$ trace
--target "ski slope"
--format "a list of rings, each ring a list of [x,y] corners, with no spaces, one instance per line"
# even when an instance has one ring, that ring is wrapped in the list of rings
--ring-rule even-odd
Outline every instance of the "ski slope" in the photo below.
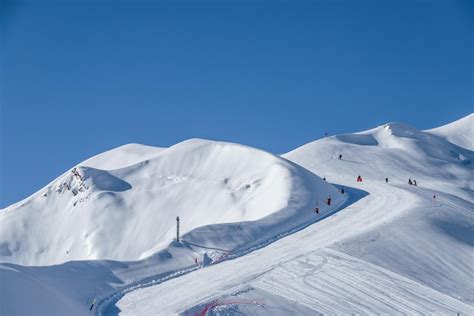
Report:
[[[391,123],[366,132],[336,136],[310,143],[283,156],[338,184],[365,190],[370,194],[336,214],[301,231],[247,256],[204,269],[159,285],[130,292],[117,303],[117,312],[124,314],[197,314],[217,312],[269,315],[346,313],[431,314],[474,314],[474,248],[474,226],[472,164],[473,153],[444,139],[399,123]],[[410,177],[418,180],[418,187],[405,184]],[[362,184],[354,181],[359,174],[364,178]]]
[[[31,197],[0,212],[0,270],[0,311],[7,315],[80,315],[101,314],[212,315],[217,313],[254,315],[323,314],[474,314],[474,210],[473,151],[455,135],[468,134],[472,115],[437,129],[422,131],[402,123],[389,123],[365,132],[332,136],[305,145],[280,157],[243,145],[192,139],[166,149],[131,144],[94,157],[76,166],[79,177],[70,170]],[[88,244],[91,255],[79,246],[66,248],[59,236],[72,235],[71,239],[81,240],[81,234],[90,229],[100,236]],[[183,233],[181,243],[173,242],[175,215],[181,216]],[[54,191],[63,183],[80,192],[76,198],[67,188],[63,193]],[[50,228],[63,227],[74,213],[67,233]],[[407,185],[408,178],[416,179],[418,187]],[[35,226],[38,221],[50,229],[42,231]],[[40,242],[47,246],[43,252],[35,252]],[[100,204],[101,195],[109,196],[108,204]],[[320,215],[312,212],[317,201],[321,209]],[[334,200],[330,207],[324,203],[329,195]],[[343,195],[332,184],[346,188]],[[355,182],[359,174],[364,182]]]

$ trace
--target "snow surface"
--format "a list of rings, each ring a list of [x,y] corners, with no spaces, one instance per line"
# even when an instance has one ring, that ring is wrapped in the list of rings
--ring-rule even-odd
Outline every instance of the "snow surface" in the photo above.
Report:
[[[262,151],[241,145],[201,140],[192,140],[181,143],[120,169],[79,164],[76,175],[69,171],[35,195],[0,212],[0,261],[9,262],[0,265],[0,312],[7,315],[122,314],[275,315],[302,314],[474,314],[474,209],[473,152],[465,144],[454,140],[453,135],[464,134],[471,116],[435,130],[444,132],[422,131],[402,123],[390,123],[365,132],[332,136],[304,145],[280,158]],[[173,242],[175,209],[179,209],[183,225],[183,242]],[[84,231],[92,235],[87,244],[92,255],[81,244]],[[319,176],[346,189],[344,196]],[[312,210],[317,200],[323,211],[318,216]],[[334,204],[327,208],[323,202],[331,194]],[[123,261],[98,260],[62,262],[74,259],[108,259]],[[407,185],[408,178],[416,179],[418,187]],[[210,265],[203,268],[203,256],[210,257]],[[60,263],[52,266],[23,266],[18,264],[42,265]],[[62,247],[67,240],[76,247]],[[363,177],[363,183],[354,181],[359,174]]]
[[[474,150],[474,113],[471,114],[454,122],[448,124],[434,129],[428,130],[425,132],[444,138],[452,143],[470,150]]]

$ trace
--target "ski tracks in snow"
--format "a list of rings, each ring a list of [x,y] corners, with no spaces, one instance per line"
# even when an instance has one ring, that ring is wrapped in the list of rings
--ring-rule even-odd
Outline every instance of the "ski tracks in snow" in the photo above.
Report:
[[[368,314],[378,313],[395,314],[454,314],[459,313],[474,314],[474,307],[454,298],[378,266],[333,249],[325,248],[337,244],[342,240],[375,228],[411,210],[419,197],[404,189],[389,185],[371,185],[364,183],[358,187],[372,193],[368,196],[359,200],[321,222],[312,225],[307,228],[235,260],[212,266],[149,288],[131,292],[121,298],[116,304],[124,314],[158,314],[163,315],[183,313],[187,305],[192,311],[201,306],[207,306],[212,302],[226,297],[244,287],[254,289],[246,292],[245,298],[260,301],[275,302],[275,297],[281,297],[280,301],[292,302],[284,306],[286,312],[308,310],[317,313],[330,314],[334,312]],[[251,313],[266,314],[273,306],[266,304],[244,307]],[[226,308],[220,305],[220,311]],[[159,296],[160,303],[156,304]]]

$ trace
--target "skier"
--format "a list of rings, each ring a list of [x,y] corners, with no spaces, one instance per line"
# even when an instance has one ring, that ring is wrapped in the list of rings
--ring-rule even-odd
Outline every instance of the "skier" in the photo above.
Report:
[[[324,135],[326,138],[328,135],[328,133],[326,131]]]
[[[359,175],[358,174],[357,181],[358,182],[362,182],[362,177]]]
[[[326,181],[326,177],[323,177],[323,180]]]
[[[416,186],[417,186],[417,184],[416,180],[413,180],[413,185]]]
[[[412,178],[409,178],[408,183],[409,185],[413,185],[413,183],[411,179]]]
[[[327,199],[327,205],[329,205],[330,207],[331,203],[331,198],[330,195]]]
[[[341,189],[341,194],[344,194],[345,191],[343,186]]]
[[[316,206],[314,210],[318,215],[319,213],[319,202],[316,202]]]
[[[339,154],[339,160],[342,160],[342,154]]]
[[[385,178],[385,182],[388,183],[388,178]]]
[[[212,261],[212,260],[208,255],[207,253],[204,253],[203,258],[202,265],[203,267],[207,267],[207,266],[211,265]]]

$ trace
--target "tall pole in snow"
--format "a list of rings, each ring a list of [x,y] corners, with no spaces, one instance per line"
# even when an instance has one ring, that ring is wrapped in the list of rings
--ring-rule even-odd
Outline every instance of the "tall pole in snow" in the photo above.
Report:
[[[179,216],[176,217],[177,227],[177,235],[176,239],[178,243],[179,241],[179,220],[180,222]]]

